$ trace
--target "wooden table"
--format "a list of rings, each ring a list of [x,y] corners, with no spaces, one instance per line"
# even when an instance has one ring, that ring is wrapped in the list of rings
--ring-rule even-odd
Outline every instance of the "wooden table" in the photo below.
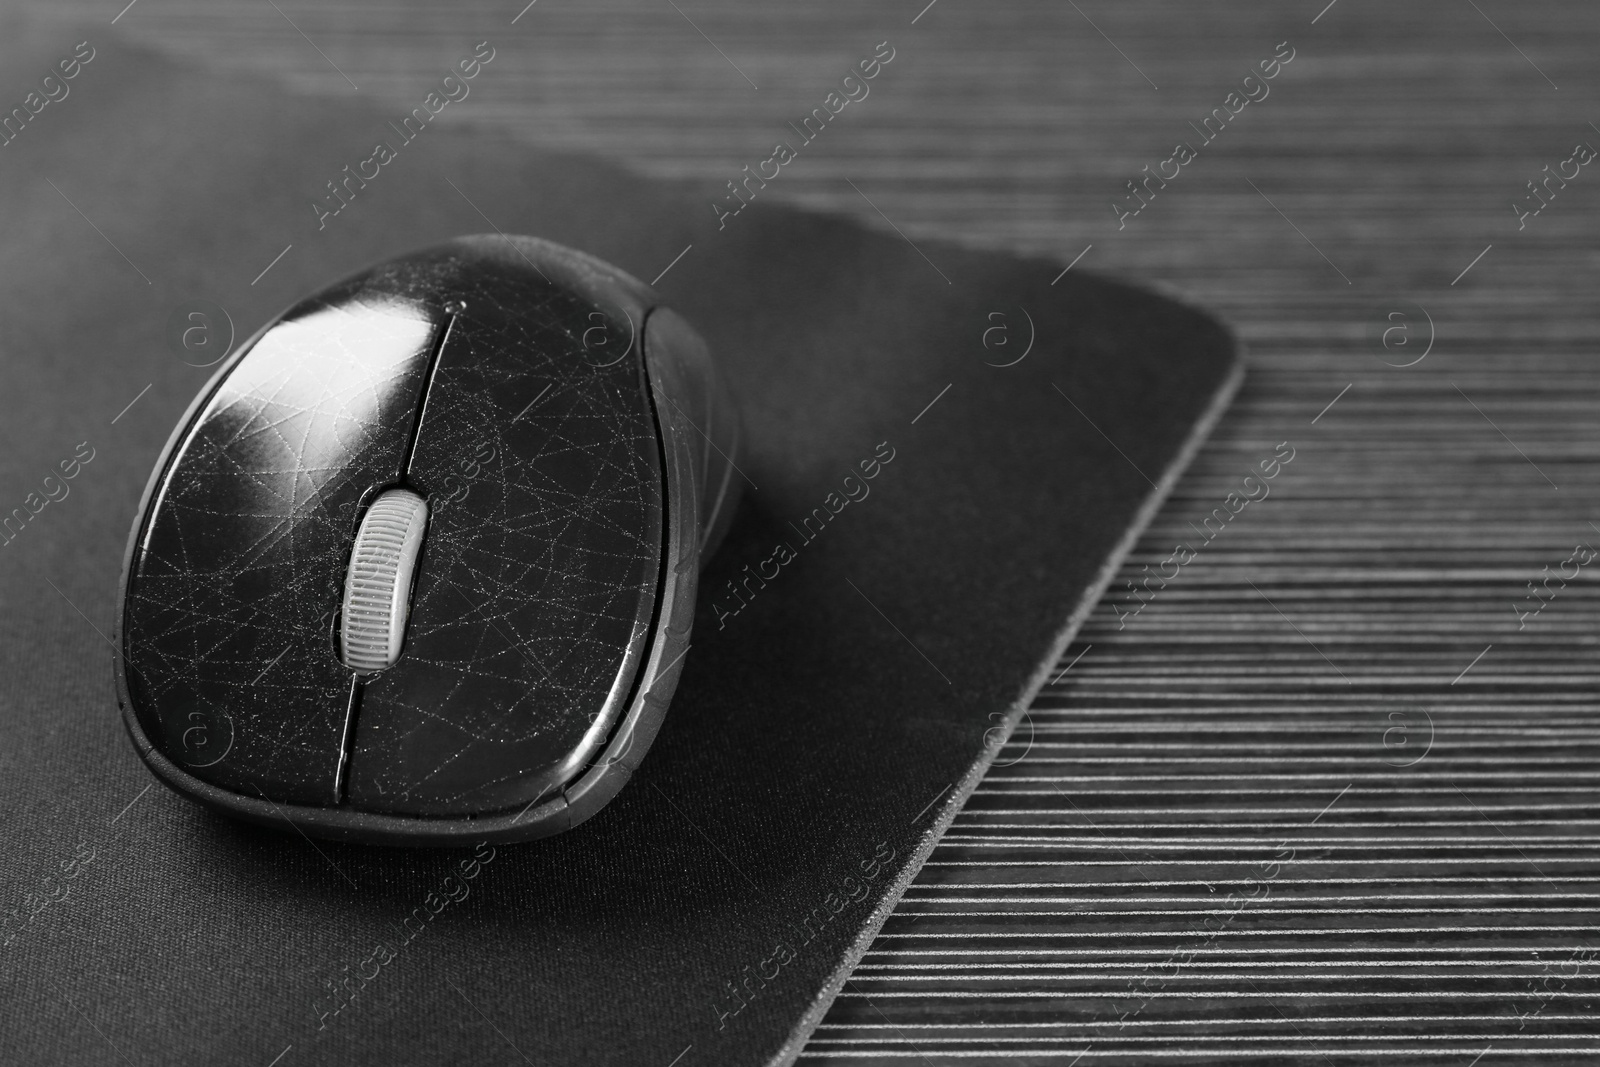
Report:
[[[1580,564],[1600,543],[1600,378],[1594,365],[1600,170],[1569,162],[1579,141],[1599,149],[1595,7],[1569,3],[1077,3],[607,2],[488,5],[225,4],[145,0],[118,17],[119,32],[219,69],[263,68],[308,94],[368,93],[404,105],[469,43],[489,36],[506,54],[467,119],[495,135],[597,152],[652,174],[721,184],[758,159],[880,40],[892,43],[893,64],[770,194],[904,231],[1037,252],[1153,285],[1226,318],[1249,346],[1251,374],[1242,395],[859,967],[804,1053],[805,1061],[957,1063],[1520,1063],[1600,1060],[1596,1007],[1596,666],[1599,562]],[[73,0],[11,17],[109,20],[118,5]],[[1253,468],[1293,449],[1260,500],[1229,506]],[[1260,61],[1293,51],[1268,83],[1243,81]],[[1556,171],[1534,216],[1527,182]],[[1124,200],[1143,167],[1163,175]],[[1195,158],[1167,163],[1183,140]]]

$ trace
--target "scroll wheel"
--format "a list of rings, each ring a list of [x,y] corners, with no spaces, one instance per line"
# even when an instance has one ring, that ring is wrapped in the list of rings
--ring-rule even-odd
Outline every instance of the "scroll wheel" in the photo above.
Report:
[[[346,666],[362,673],[378,672],[394,664],[399,657],[406,627],[413,574],[421,547],[428,515],[428,506],[421,496],[402,487],[384,491],[369,507],[359,527],[346,577],[341,622],[341,657]]]

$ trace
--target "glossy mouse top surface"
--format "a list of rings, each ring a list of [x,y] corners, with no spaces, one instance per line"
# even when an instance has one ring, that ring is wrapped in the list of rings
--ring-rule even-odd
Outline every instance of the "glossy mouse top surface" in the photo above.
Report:
[[[641,284],[593,260],[524,238],[517,244],[469,238],[390,262],[329,288],[290,309],[222,369],[179,427],[153,479],[132,538],[120,614],[119,677],[135,735],[181,774],[159,773],[205,800],[242,796],[334,826],[381,826],[402,840],[406,818],[445,824],[540,805],[592,762],[630,710],[648,657],[662,653],[660,604],[683,574],[685,517],[670,529],[668,495],[702,494],[705,464],[675,486],[685,452],[670,439],[683,420],[660,418],[642,352],[653,297]],[[341,657],[340,614],[356,528],[376,496],[399,486],[426,500],[426,519],[399,659],[375,673],[354,672]]]

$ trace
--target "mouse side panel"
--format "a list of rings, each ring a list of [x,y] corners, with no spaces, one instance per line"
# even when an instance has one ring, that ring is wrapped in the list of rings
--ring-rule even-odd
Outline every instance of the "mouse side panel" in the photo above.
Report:
[[[641,764],[665,718],[691,648],[691,634],[701,570],[730,522],[740,494],[733,484],[741,439],[738,415],[715,373],[706,344],[681,316],[664,307],[651,311],[644,329],[645,366],[655,415],[661,428],[662,458],[667,490],[666,543],[652,645],[627,713],[609,740],[603,756],[564,792],[562,813],[574,826],[593,816],[620,791]]]
[[[746,481],[738,468],[743,444],[743,430],[738,408],[724,379],[716,373],[713,357],[704,340],[682,316],[670,308],[658,307],[651,312],[644,331],[646,360],[660,419],[682,437],[688,449],[693,485],[685,487],[694,500],[699,528],[699,551],[702,564],[714,554],[731,522]]]

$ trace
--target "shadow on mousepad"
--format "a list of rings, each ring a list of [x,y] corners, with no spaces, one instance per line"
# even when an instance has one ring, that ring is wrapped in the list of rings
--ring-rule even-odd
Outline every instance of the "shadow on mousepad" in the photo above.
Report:
[[[0,546],[0,826],[0,1044],[17,1063],[367,1063],[754,1064],[791,1060],[1239,380],[1234,341],[1216,321],[1164,298],[1044,261],[918,241],[762,201],[720,221],[708,193],[642,179],[596,160],[546,153],[444,120],[412,132],[380,107],[294,96],[243,75],[180,68],[98,29],[30,33],[4,47],[7,101],[77,55],[70,93],[41,107],[0,154],[6,240],[0,252],[0,511],[11,517]],[[370,263],[466,232],[538,235],[597,255],[649,282],[705,335],[741,402],[749,438],[744,504],[703,582],[681,684],[654,747],[616,801],[574,831],[537,843],[448,852],[339,845],[229,822],[153,785],[118,720],[107,643],[126,533],[158,451],[221,352],[292,301]],[[490,91],[499,55],[481,69],[475,91]],[[178,344],[200,310],[209,329]]]

